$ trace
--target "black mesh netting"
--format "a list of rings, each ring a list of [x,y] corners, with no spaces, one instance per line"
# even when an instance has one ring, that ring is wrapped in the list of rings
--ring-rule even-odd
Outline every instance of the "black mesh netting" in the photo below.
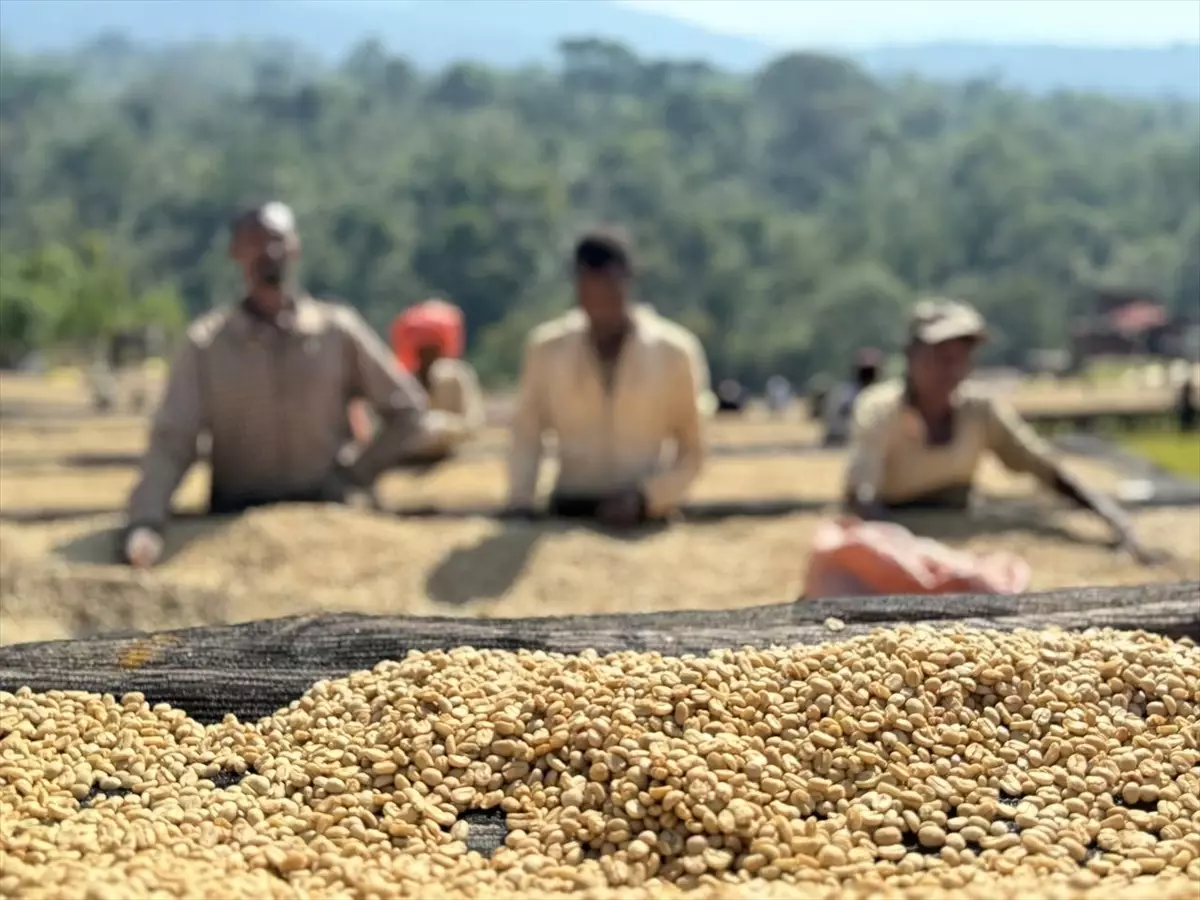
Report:
[[[464,646],[565,652],[638,650],[677,655],[727,647],[824,642],[864,634],[877,627],[921,623],[957,623],[990,628],[1045,627],[1142,629],[1200,641],[1200,581],[1118,588],[1091,588],[1016,596],[875,597],[811,601],[718,611],[517,619],[398,617],[341,614],[292,617],[228,626],[201,627],[151,635],[108,635],[78,640],[0,646],[0,689],[10,691],[26,685],[35,690],[69,689],[115,694],[138,690],[152,702],[166,702],[209,724],[231,713],[245,720],[266,716],[293,701],[317,680],[338,677],[414,651]],[[845,624],[834,631],[825,624],[830,618]]]
[[[1110,589],[1084,589],[1010,597],[971,596],[870,598],[809,601],[714,612],[685,612],[511,620],[333,615],[298,617],[144,635],[105,636],[82,640],[0,646],[0,690],[79,690],[117,695],[138,690],[152,703],[167,702],[205,724],[218,721],[228,714],[254,720],[287,706],[318,680],[338,677],[414,651],[464,646],[565,652],[639,650],[675,655],[750,645],[816,643],[861,635],[877,627],[922,623],[1004,629],[1056,627],[1067,629],[1102,627],[1153,631],[1175,638],[1200,639],[1200,581]],[[507,830],[502,811],[465,812],[468,848],[488,855],[503,843]]]

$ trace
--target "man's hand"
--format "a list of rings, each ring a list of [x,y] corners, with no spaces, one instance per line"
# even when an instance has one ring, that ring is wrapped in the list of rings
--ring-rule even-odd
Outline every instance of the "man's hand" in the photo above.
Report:
[[[126,560],[130,566],[140,569],[148,569],[155,565],[160,559],[163,549],[163,537],[154,530],[146,527],[138,527],[131,530],[126,539],[124,550]]]
[[[322,487],[321,498],[326,503],[337,503],[377,510],[383,509],[373,484],[361,485],[354,482],[351,468],[339,461],[331,471]]]
[[[639,491],[629,490],[614,495],[604,500],[597,509],[597,517],[602,524],[617,528],[624,528],[631,527],[639,523],[643,517],[644,507],[643,499]]]

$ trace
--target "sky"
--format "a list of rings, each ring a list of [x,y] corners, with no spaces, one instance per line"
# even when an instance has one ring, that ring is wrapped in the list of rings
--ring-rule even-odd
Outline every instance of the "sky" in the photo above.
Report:
[[[1200,42],[1200,0],[618,0],[625,4],[649,9],[694,22],[713,30],[750,35],[774,44],[858,48],[880,45],[943,41],[1047,43],[1077,45],[1153,46],[1181,42]]]

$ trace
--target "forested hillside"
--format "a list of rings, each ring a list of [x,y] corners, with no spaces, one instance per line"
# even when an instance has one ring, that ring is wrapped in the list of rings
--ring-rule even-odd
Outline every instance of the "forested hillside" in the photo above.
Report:
[[[582,40],[564,45],[560,69],[505,72],[464,64],[427,77],[375,45],[361,45],[336,72],[315,75],[299,56],[217,47],[124,57],[119,83],[92,54],[65,66],[4,53],[0,68],[0,338],[10,347],[86,337],[127,320],[179,320],[172,291],[192,314],[233,297],[237,286],[224,255],[226,220],[239,205],[271,195],[289,201],[301,217],[307,285],[316,293],[345,298],[381,326],[403,305],[439,293],[465,307],[473,357],[489,380],[511,379],[526,328],[571,302],[565,256],[577,230],[597,222],[625,224],[635,237],[641,295],[701,334],[716,372],[758,379],[780,368],[796,377],[843,366],[848,350],[863,342],[891,345],[915,293],[942,290],[976,301],[998,328],[992,356],[1017,362],[1029,348],[1060,344],[1089,284],[1119,284],[1157,290],[1181,313],[1200,307],[1200,110],[1192,104],[1132,103],[1078,94],[1035,99],[979,82],[950,87],[919,83],[881,84],[843,60],[803,54],[780,58],[750,77],[735,77],[703,65],[642,60],[617,44]]]

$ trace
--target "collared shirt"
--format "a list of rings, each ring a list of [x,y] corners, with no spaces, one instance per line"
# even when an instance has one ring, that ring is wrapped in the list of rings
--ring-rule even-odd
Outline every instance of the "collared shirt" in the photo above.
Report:
[[[527,344],[518,405],[513,421],[509,473],[509,502],[516,507],[533,505],[546,432],[556,434],[559,468],[556,492],[595,497],[633,488],[644,492],[649,514],[658,517],[676,507],[703,466],[705,451],[702,437],[700,403],[709,386],[708,366],[699,342],[690,332],[643,307],[635,312],[634,325],[613,365],[611,387],[606,386],[602,364],[592,342],[586,318],[577,310],[534,330]]]
[[[906,401],[903,381],[891,381],[872,387],[861,395],[855,405],[851,455],[847,473],[847,496],[887,504],[903,504],[958,488],[969,488],[984,452],[992,452],[1009,470],[1031,474],[1046,485],[1053,485],[1060,471],[1049,446],[1007,404],[968,385],[955,397],[953,435],[947,443],[931,443],[924,421]]]
[[[199,435],[210,436],[213,495],[229,498],[274,496],[285,497],[317,493],[334,470],[339,452],[350,440],[347,406],[352,399],[362,397],[392,426],[418,433],[427,399],[418,382],[400,369],[389,349],[352,308],[302,297],[272,323],[254,316],[241,303],[212,312],[193,323],[174,359],[165,393],[154,418],[139,480],[131,496],[128,511],[130,524],[161,527],[168,515],[172,495],[196,456]]]

